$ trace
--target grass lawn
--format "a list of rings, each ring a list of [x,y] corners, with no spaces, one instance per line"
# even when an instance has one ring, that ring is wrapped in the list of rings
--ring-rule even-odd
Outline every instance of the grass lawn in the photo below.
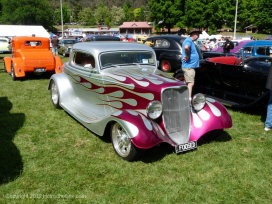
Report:
[[[272,132],[263,132],[266,110],[249,110],[245,111],[228,109],[233,119],[233,128],[225,130],[215,141],[201,145],[197,150],[177,155],[171,147],[163,144],[148,151],[138,162],[126,162],[115,154],[110,142],[94,135],[62,110],[55,109],[51,102],[50,93],[47,89],[49,77],[36,76],[17,81],[12,81],[8,73],[3,72],[3,63],[1,58],[0,69],[0,79],[1,83],[0,96],[0,204],[16,203],[23,204],[42,203],[46,204],[57,203],[96,203],[103,204],[114,203],[157,204],[164,203],[175,204],[179,203],[186,204],[232,204],[243,203],[247,204],[270,203],[272,199],[272,164],[270,160],[272,156]],[[69,58],[61,58],[65,61]]]

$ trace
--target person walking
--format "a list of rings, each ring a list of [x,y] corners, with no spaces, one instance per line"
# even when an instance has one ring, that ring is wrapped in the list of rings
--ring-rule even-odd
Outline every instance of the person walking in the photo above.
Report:
[[[267,131],[268,131],[272,130],[272,64],[271,64],[267,79],[266,88],[270,90],[269,93],[270,95],[268,104],[267,109],[267,114],[265,124],[264,130]]]
[[[59,41],[56,35],[54,36],[53,37],[51,41],[52,47],[52,51],[56,57],[57,55],[58,57],[58,45]]]
[[[186,85],[187,84],[189,92],[189,97],[191,98],[193,86],[194,86],[195,74],[195,68],[198,68],[199,66],[199,58],[200,58],[195,44],[194,41],[196,41],[198,39],[201,32],[199,31],[193,31],[188,35],[190,36],[186,38],[182,44],[182,68],[184,75]]]

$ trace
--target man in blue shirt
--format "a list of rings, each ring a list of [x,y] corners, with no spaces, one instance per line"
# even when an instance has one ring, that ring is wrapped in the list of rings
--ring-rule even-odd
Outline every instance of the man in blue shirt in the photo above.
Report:
[[[182,44],[182,71],[183,69],[185,81],[188,87],[189,93],[189,97],[191,97],[192,91],[194,85],[195,73],[195,68],[198,68],[199,66],[199,55],[196,46],[194,42],[195,41],[198,39],[201,32],[199,31],[194,31],[189,34],[189,37],[186,38]]]
[[[269,131],[272,130],[272,64],[271,64],[267,79],[266,88],[270,90],[270,95],[268,104],[267,109],[267,114],[265,123],[265,127],[264,129],[265,131]]]

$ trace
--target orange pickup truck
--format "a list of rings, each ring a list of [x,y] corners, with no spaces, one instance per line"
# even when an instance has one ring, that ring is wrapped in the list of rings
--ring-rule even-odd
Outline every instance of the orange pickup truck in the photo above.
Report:
[[[33,72],[37,75],[40,75],[45,72],[60,73],[60,70],[63,63],[60,57],[54,56],[50,49],[50,42],[49,38],[41,37],[14,37],[11,42],[12,52],[12,57],[4,57],[4,68],[6,72],[10,73],[13,81],[21,77],[25,77],[27,72]]]

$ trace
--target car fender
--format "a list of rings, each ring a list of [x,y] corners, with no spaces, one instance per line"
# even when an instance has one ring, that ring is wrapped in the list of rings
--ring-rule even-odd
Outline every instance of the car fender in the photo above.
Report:
[[[231,117],[226,108],[222,104],[215,100],[211,98],[206,98],[206,104],[203,109],[198,112],[195,112],[192,107],[191,114],[191,128],[190,141],[198,140],[204,134],[213,130],[220,129],[231,128],[232,126],[232,121]]]
[[[113,122],[113,121],[117,122],[124,127],[124,128],[128,133],[131,137],[131,140],[134,145],[139,148],[143,149],[147,149],[153,147],[158,144],[164,142],[174,145],[174,143],[168,138],[164,132],[159,126],[157,123],[147,118],[146,116],[139,112],[137,112],[133,110],[124,110],[122,111],[118,111],[111,115],[108,119],[109,121]]]
[[[10,73],[11,72],[11,68],[12,58],[10,57],[4,57],[3,61],[4,59],[4,65],[7,73],[8,71]]]
[[[12,63],[14,67],[15,76],[18,77],[25,77],[25,70],[23,68],[23,60],[20,58],[13,58]]]
[[[48,90],[50,90],[52,81],[54,81],[58,88],[59,94],[59,103],[61,107],[63,103],[67,101],[71,101],[71,92],[72,88],[68,77],[67,75],[63,73],[58,73],[60,74],[53,74],[50,79],[48,86]]]
[[[57,56],[55,56],[55,73],[61,73],[61,68],[63,64],[61,58]]]

